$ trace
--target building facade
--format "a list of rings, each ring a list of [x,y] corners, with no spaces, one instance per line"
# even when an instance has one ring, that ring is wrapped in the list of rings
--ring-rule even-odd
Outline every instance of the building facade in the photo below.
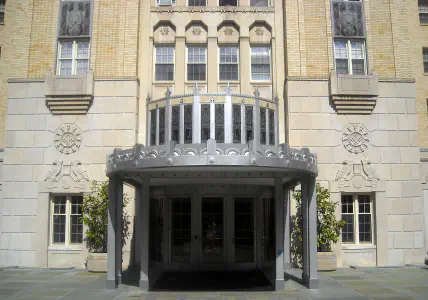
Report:
[[[296,211],[289,190],[301,184],[303,190],[305,219],[304,278],[310,285],[316,281],[314,178],[331,192],[331,198],[338,203],[337,217],[347,221],[339,242],[333,246],[340,267],[405,265],[423,263],[427,242],[424,199],[420,149],[423,145],[422,113],[424,79],[420,72],[423,29],[414,19],[420,9],[415,1],[277,0],[122,0],[114,1],[82,0],[4,0],[4,22],[0,26],[0,97],[3,109],[4,154],[0,236],[0,264],[6,266],[54,267],[83,266],[88,252],[84,240],[84,227],[79,221],[83,193],[90,191],[90,181],[110,179],[109,286],[120,284],[120,235],[115,226],[119,217],[123,190],[133,199],[127,209],[131,217],[133,232],[124,249],[124,266],[138,263],[141,268],[140,286],[147,289],[164,270],[262,269],[278,290],[283,284],[283,270],[290,262],[290,215]]]

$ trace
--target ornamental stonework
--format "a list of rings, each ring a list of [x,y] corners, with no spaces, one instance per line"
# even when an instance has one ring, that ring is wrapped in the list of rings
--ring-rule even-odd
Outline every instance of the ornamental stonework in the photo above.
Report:
[[[345,149],[351,153],[356,154],[362,153],[366,151],[368,147],[369,143],[368,130],[361,124],[350,124],[344,129],[342,138],[342,142]]]
[[[233,32],[233,29],[231,28],[225,28],[224,33],[224,34],[228,36],[232,36]]]
[[[82,132],[78,126],[74,124],[63,124],[56,130],[55,135],[54,143],[56,148],[62,153],[67,154],[71,154],[75,152],[79,149],[82,142]]]
[[[168,27],[164,27],[160,29],[160,31],[161,35],[166,36],[168,36],[170,32],[170,29]]]

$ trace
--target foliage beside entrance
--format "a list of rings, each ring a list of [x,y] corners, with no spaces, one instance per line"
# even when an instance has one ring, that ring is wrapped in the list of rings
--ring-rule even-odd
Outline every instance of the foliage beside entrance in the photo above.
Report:
[[[108,216],[109,199],[108,198],[108,180],[106,181],[92,181],[91,183],[90,192],[85,193],[83,201],[83,215],[81,219],[86,227],[86,232],[85,230],[87,245],[90,253],[107,253]],[[121,223],[122,233],[122,247],[126,244],[126,239],[129,235],[129,225],[130,223],[128,214],[124,209],[129,202],[126,192],[123,195],[123,214]]]
[[[345,226],[346,222],[345,221],[336,219],[335,211],[339,203],[335,202],[330,199],[330,193],[328,189],[323,187],[318,182],[316,185],[317,213],[317,244],[318,252],[331,252],[331,245],[338,242],[339,240],[341,229]],[[296,202],[296,214],[291,217],[291,256],[293,267],[301,267],[303,262],[303,236],[302,203],[302,196],[300,190],[295,190],[292,195]]]

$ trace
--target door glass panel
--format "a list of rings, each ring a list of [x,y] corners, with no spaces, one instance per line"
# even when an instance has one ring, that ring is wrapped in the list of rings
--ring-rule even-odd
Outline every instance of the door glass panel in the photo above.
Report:
[[[150,201],[150,254],[149,252],[150,260],[153,261],[162,262],[163,258],[163,252],[162,254],[163,244],[163,198],[151,198]]]
[[[203,198],[202,201],[202,257],[203,262],[221,262],[224,258],[224,253],[223,210],[223,198]]]
[[[263,241],[262,239],[263,247],[263,257],[264,261],[271,261],[275,259],[275,243],[274,210],[273,199],[269,198],[263,198]]]
[[[246,263],[254,261],[254,219],[253,198],[236,198],[234,205],[234,231],[235,263]]]
[[[191,255],[191,198],[173,198],[172,201],[171,216],[172,221],[171,234],[171,239],[172,243],[171,248],[171,262],[190,263]]]

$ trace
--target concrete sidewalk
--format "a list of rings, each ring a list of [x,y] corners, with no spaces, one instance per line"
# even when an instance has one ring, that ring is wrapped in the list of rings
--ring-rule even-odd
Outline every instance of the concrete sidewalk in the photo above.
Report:
[[[198,299],[248,300],[263,299],[350,299],[428,299],[428,267],[418,267],[392,268],[340,269],[334,272],[320,273],[320,288],[316,290],[308,290],[297,282],[290,279],[286,283],[286,289],[280,292],[270,291],[247,291],[205,292],[191,291],[185,292],[161,291],[142,293],[133,281],[129,281],[114,291],[105,289],[105,274],[90,273],[83,270],[62,270],[7,268],[0,270],[0,299],[86,299],[90,300],[101,299]]]

